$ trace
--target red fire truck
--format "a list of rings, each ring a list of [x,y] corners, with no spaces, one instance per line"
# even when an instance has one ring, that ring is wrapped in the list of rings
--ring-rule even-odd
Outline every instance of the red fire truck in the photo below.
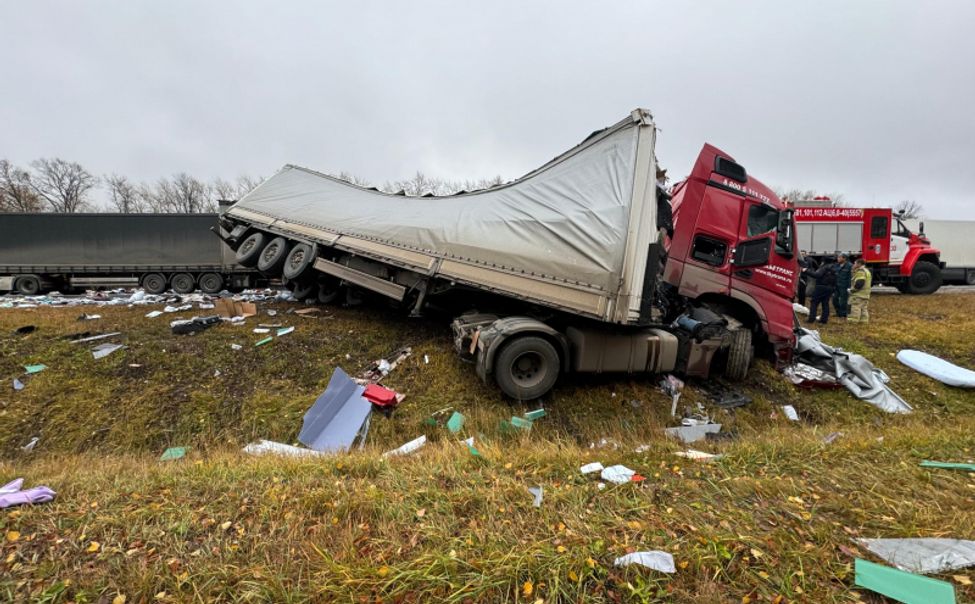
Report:
[[[817,260],[847,252],[851,260],[862,256],[872,271],[875,283],[895,286],[901,293],[918,294],[931,294],[941,286],[943,264],[940,260],[940,251],[932,246],[930,240],[923,235],[923,222],[918,233],[912,232],[890,208],[806,207],[800,201],[794,212],[797,225],[798,247]]]

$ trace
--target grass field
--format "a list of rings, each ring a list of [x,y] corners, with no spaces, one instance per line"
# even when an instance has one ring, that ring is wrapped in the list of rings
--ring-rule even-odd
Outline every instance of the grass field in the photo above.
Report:
[[[222,601],[277,602],[882,602],[881,598],[853,587],[852,561],[859,551],[854,538],[929,536],[975,538],[975,481],[966,473],[919,468],[920,460],[970,461],[975,455],[975,394],[941,385],[900,365],[892,356],[904,346],[926,350],[967,367],[975,366],[975,295],[876,296],[869,327],[838,323],[821,329],[825,341],[865,355],[891,375],[893,388],[916,408],[910,416],[889,416],[841,391],[797,390],[766,363],[757,364],[743,389],[755,400],[743,409],[714,412],[732,438],[695,447],[726,455],[708,464],[675,457],[680,445],[663,437],[671,404],[648,377],[568,378],[543,403],[549,414],[523,435],[502,433],[498,422],[528,408],[510,404],[453,354],[444,322],[408,319],[392,311],[331,308],[321,318],[305,319],[286,312],[296,305],[269,304],[244,327],[221,325],[196,336],[172,336],[166,316],[147,320],[147,308],[105,307],[99,321],[78,322],[79,308],[0,309],[0,483],[23,476],[28,485],[47,484],[59,493],[51,504],[0,511],[0,600],[54,602]],[[324,388],[336,365],[352,374],[404,344],[415,353],[383,382],[408,396],[390,418],[375,416],[363,450],[321,459],[251,458],[239,448],[260,437],[294,444],[305,411]],[[596,478],[581,476],[578,467],[592,461],[626,464],[648,480],[599,490]],[[646,548],[670,552],[678,563],[675,575],[612,565],[616,556]],[[61,338],[79,331],[121,331],[126,349],[96,361],[87,347]],[[457,437],[422,420],[447,405],[467,415],[465,431]],[[295,332],[256,349],[251,329],[260,321],[295,325]],[[382,459],[380,454],[424,433],[432,442],[410,458]],[[975,570],[953,578],[961,601],[975,600]],[[17,392],[9,384],[30,362],[49,365]],[[685,391],[681,406],[709,402],[708,394],[692,382]],[[160,463],[159,454],[170,445],[192,447],[185,459]],[[788,422],[779,406],[794,404],[802,422]],[[534,509],[528,486],[544,488],[542,507]],[[474,435],[481,457],[473,457],[459,440]],[[25,323],[39,326],[30,336],[11,333]],[[34,435],[41,439],[31,454],[19,450]],[[829,445],[821,439],[836,430],[844,434]]]

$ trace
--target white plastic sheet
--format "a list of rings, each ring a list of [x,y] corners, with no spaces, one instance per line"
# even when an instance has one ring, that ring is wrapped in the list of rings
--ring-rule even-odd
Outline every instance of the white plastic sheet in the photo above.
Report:
[[[870,551],[899,569],[904,571],[922,574],[933,574],[951,571],[975,565],[975,541],[941,538],[907,538],[903,539],[860,539],[859,542]]]
[[[656,550],[654,551],[644,551],[631,553],[615,559],[614,566],[623,567],[633,564],[641,565],[661,572],[670,573],[676,573],[676,568],[672,554]]]

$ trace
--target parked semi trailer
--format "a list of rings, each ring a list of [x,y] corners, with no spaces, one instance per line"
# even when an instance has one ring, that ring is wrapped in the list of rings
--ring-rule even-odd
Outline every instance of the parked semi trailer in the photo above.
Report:
[[[975,221],[949,220],[912,220],[904,220],[908,228],[936,242],[941,252],[940,257],[943,267],[941,271],[943,283],[949,285],[975,285],[975,242],[972,237],[975,232]]]
[[[321,299],[335,299],[351,287],[382,294],[418,313],[435,297],[459,290],[471,311],[456,317],[452,324],[455,348],[474,364],[481,379],[492,378],[506,395],[523,400],[543,396],[565,372],[679,372],[692,377],[721,372],[733,378],[745,377],[757,346],[782,363],[790,361],[795,339],[792,306],[797,272],[792,211],[729,155],[705,144],[688,179],[673,190],[674,235],[669,240],[658,232],[654,124],[648,111],[638,109],[615,125],[594,133],[580,144],[519,179],[493,188],[440,197],[409,198],[364,188],[290,164],[242,198],[222,215],[220,233],[236,250],[239,263],[288,280],[301,298],[317,291]]]
[[[862,208],[805,206],[800,200],[795,211],[799,248],[821,262],[827,258],[832,259],[837,253],[846,253],[851,260],[862,257],[873,274],[874,283],[895,286],[901,293],[918,294],[932,294],[941,286],[943,264],[940,259],[940,252],[923,233],[912,232],[890,208]],[[829,201],[827,197],[817,201]]]
[[[149,293],[161,293],[171,288],[178,293],[189,293],[198,288],[207,293],[216,293],[226,288],[241,289],[256,284],[259,275],[255,270],[238,266],[233,251],[215,235],[218,214],[84,214],[17,213],[0,215],[0,291],[13,291],[30,295],[56,290],[66,293],[86,288],[142,286]]]

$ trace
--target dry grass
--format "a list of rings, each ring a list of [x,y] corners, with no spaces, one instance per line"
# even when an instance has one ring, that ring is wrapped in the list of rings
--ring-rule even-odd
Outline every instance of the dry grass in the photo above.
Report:
[[[659,433],[670,422],[668,401],[644,378],[572,378],[544,402],[550,413],[527,434],[503,435],[497,422],[525,408],[508,405],[494,387],[485,387],[450,351],[448,332],[441,322],[408,320],[388,311],[332,309],[324,319],[300,319],[278,304],[279,315],[258,320],[296,325],[296,332],[259,349],[249,327],[220,326],[194,337],[172,336],[164,318],[144,319],[145,309],[105,308],[102,321],[76,323],[77,309],[0,310],[0,334],[29,322],[41,328],[29,336],[4,335],[0,373],[8,379],[0,394],[0,482],[21,476],[59,491],[55,503],[0,513],[0,536],[20,534],[0,545],[0,600],[107,602],[120,593],[132,601],[628,601],[667,602],[880,601],[852,589],[853,536],[948,536],[975,539],[975,482],[965,473],[920,469],[920,459],[968,460],[975,456],[975,395],[943,386],[900,366],[892,356],[901,346],[915,346],[969,366],[975,365],[975,295],[921,297],[877,296],[869,335],[854,325],[827,325],[824,340],[866,354],[893,377],[895,389],[917,408],[913,416],[888,416],[840,391],[799,391],[762,363],[745,386],[754,403],[718,417],[738,439],[699,446],[727,456],[713,463],[691,463],[672,455],[679,448]],[[253,459],[236,451],[258,437],[293,443],[305,410],[324,387],[335,364],[352,372],[405,343],[416,353],[386,380],[409,397],[390,419],[375,417],[365,450],[318,460]],[[662,549],[675,555],[679,568],[675,575],[612,568],[614,557],[635,549]],[[474,458],[444,430],[422,424],[429,413],[450,404],[469,417],[464,436],[476,436],[483,458]],[[123,331],[128,349],[96,362],[86,348],[58,338],[82,330]],[[649,480],[601,490],[577,468],[593,460],[627,464]],[[407,459],[381,460],[378,454],[425,432],[433,443]],[[8,386],[21,364],[43,362],[51,369],[30,378],[21,393]],[[163,448],[176,445],[192,446],[188,459],[167,463],[156,461]],[[803,423],[788,423],[775,405],[795,404]],[[527,486],[544,486],[543,507],[532,508]],[[705,393],[692,385],[684,397],[688,403],[709,401]],[[33,455],[18,450],[33,435],[42,438]],[[619,448],[588,448],[603,436],[621,444]],[[837,429],[845,435],[829,446],[820,439]],[[651,445],[642,455],[632,452],[637,443]]]

